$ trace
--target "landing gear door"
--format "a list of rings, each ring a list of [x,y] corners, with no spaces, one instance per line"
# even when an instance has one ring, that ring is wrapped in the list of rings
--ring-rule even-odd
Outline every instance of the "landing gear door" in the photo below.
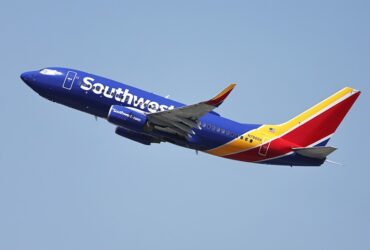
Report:
[[[63,84],[63,88],[70,90],[72,88],[73,84],[74,81],[77,75],[77,73],[73,71],[68,71],[65,79],[64,80]]]

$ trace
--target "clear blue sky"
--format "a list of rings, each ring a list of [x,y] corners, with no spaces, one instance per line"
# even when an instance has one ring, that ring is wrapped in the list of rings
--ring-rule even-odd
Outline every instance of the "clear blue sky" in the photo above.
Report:
[[[0,149],[0,249],[12,250],[117,249],[149,250],[198,249],[275,249],[293,250],[320,249],[370,249],[370,156],[369,152],[370,30],[370,5],[369,1],[237,1],[80,1],[7,1],[2,3],[0,13],[0,54],[1,78],[0,107],[2,115]],[[95,121],[92,116],[47,101],[29,89],[19,78],[20,72],[42,68],[46,66],[66,66],[109,77],[190,104],[212,96],[232,81],[238,84],[233,93],[217,111],[235,120],[253,123],[281,123],[347,85],[361,89],[363,93],[331,141],[331,145],[339,147],[330,159],[346,164],[342,166],[325,165],[321,168],[293,168],[258,165],[227,160],[166,144],[147,147],[114,135],[114,127],[103,120]]]

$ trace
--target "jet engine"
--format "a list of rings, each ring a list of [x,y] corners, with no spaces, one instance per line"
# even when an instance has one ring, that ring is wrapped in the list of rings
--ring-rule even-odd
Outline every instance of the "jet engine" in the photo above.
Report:
[[[121,127],[117,127],[115,133],[119,135],[129,139],[146,145],[150,145],[152,143],[160,143],[160,140],[156,138],[143,134],[138,133],[136,132],[130,131],[126,129]]]
[[[144,129],[144,128],[147,124],[147,118],[145,114],[123,106],[117,105],[112,105],[109,111],[107,119],[110,122],[118,126],[124,127],[133,130],[139,131]]]

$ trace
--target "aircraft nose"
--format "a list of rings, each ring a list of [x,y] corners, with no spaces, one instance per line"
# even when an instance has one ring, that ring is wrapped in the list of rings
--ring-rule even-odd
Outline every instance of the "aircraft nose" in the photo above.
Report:
[[[26,84],[30,86],[33,85],[34,81],[35,83],[35,76],[34,72],[25,72],[21,74],[20,77]]]
[[[20,77],[21,77],[22,80],[26,83],[29,81],[31,81],[31,78],[29,73],[27,72],[23,72],[25,73],[22,73]]]

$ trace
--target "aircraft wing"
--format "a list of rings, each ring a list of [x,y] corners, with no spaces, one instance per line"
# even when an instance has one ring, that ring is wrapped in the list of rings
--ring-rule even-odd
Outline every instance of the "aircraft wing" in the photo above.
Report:
[[[196,104],[180,107],[172,110],[160,111],[162,112],[152,113],[147,115],[149,121],[153,124],[155,128],[161,131],[173,133],[178,134],[182,136],[186,136],[194,134],[192,128],[200,128],[199,123],[199,118],[208,113],[223,103],[223,102],[233,89],[236,84],[231,84],[217,95],[213,98],[207,101],[201,102]]]

